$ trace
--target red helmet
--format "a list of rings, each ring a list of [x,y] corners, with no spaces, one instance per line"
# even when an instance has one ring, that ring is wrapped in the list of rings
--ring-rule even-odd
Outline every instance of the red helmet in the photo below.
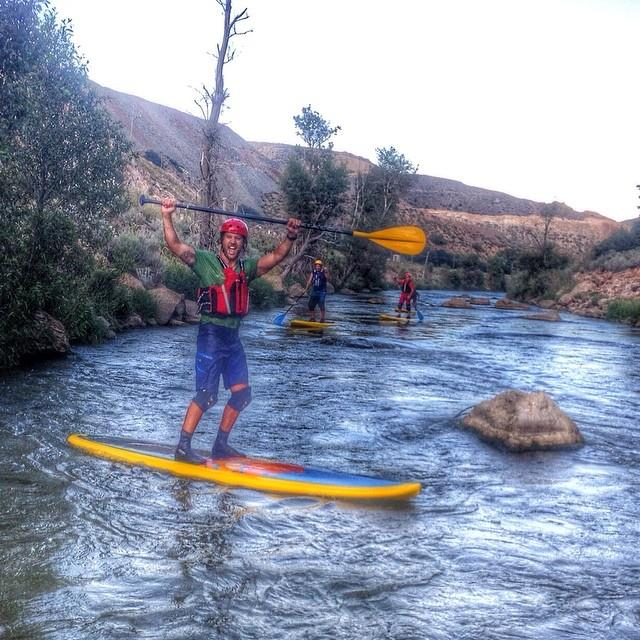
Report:
[[[405,278],[411,279],[412,277],[410,272],[405,272],[404,277],[405,275]]]
[[[248,239],[248,227],[244,221],[240,219],[236,218],[230,218],[223,222],[220,228],[220,235],[228,232],[237,234],[241,236],[246,240]]]

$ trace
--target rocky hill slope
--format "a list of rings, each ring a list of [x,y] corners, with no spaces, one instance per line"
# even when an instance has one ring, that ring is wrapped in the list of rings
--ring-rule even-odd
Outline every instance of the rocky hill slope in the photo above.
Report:
[[[486,258],[507,247],[532,246],[542,237],[544,204],[514,197],[507,194],[466,185],[456,181],[424,175],[416,175],[400,206],[400,221],[426,228],[432,240],[431,246],[455,253],[474,253]],[[175,195],[197,197],[202,120],[188,114],[94,84],[95,90],[104,97],[106,107],[130,137],[141,157],[132,171],[138,188],[161,191],[173,183]],[[278,183],[288,158],[296,148],[290,145],[246,141],[227,127],[221,126],[225,160],[221,180],[226,209],[238,207],[283,216]],[[566,252],[577,257],[584,255],[594,244],[620,227],[619,223],[593,212],[578,212],[556,202],[556,213],[550,229],[550,239]],[[335,152],[338,161],[344,163],[351,174],[367,171],[373,164],[368,160],[345,152]],[[162,180],[152,177],[155,170],[166,174]]]

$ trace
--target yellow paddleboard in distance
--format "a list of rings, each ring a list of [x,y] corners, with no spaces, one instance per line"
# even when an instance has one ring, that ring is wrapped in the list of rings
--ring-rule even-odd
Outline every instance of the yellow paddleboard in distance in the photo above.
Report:
[[[396,308],[394,311],[397,313],[414,315],[416,313],[413,309],[409,311]]]
[[[297,318],[291,320],[289,324],[290,328],[297,329],[313,329],[317,330],[331,328],[336,324],[332,322],[315,322]]]
[[[401,317],[388,314],[381,313],[379,316],[379,321],[383,322],[402,324],[406,324],[411,320],[407,317]]]
[[[218,484],[280,494],[356,500],[405,500],[415,496],[422,490],[419,482],[399,482],[372,477],[344,473],[283,462],[245,457],[240,457],[212,460],[210,466],[174,461],[174,446],[130,439],[105,436],[90,436],[74,433],[67,437],[67,442],[72,446],[94,456],[166,472],[189,479],[207,481]],[[198,451],[204,457],[208,456],[206,452]]]

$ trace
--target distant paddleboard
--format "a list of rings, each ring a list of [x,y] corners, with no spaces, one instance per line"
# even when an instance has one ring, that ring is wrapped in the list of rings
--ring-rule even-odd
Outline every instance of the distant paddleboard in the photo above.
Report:
[[[379,320],[382,322],[394,323],[401,324],[405,324],[409,323],[410,319],[406,317],[395,316],[383,313],[379,315]]]
[[[344,473],[283,462],[244,457],[238,457],[213,460],[210,466],[174,461],[175,446],[115,437],[72,434],[66,439],[70,445],[94,456],[168,472],[177,476],[219,484],[281,494],[357,500],[404,500],[417,495],[422,488],[419,482],[396,482],[379,478]],[[206,457],[208,453],[199,451],[200,456]]]
[[[330,328],[336,324],[332,322],[318,322],[310,321],[302,319],[292,319],[289,324],[290,327],[294,329],[311,329],[320,330]]]
[[[397,313],[414,315],[416,313],[413,309],[409,311],[396,308],[395,311]]]

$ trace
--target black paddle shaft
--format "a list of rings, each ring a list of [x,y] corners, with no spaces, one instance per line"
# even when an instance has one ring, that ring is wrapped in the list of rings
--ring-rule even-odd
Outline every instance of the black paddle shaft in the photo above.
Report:
[[[182,202],[176,201],[176,208],[199,211],[207,213],[216,214],[232,217],[237,217],[267,223],[286,225],[288,221],[283,219],[260,216],[260,215],[242,212],[231,212],[220,208],[208,207],[194,203]],[[347,235],[353,235],[353,231],[311,224],[302,223],[300,226],[307,229]],[[139,204],[142,206],[146,204],[162,204],[162,200],[149,197],[143,194],[139,199]]]

